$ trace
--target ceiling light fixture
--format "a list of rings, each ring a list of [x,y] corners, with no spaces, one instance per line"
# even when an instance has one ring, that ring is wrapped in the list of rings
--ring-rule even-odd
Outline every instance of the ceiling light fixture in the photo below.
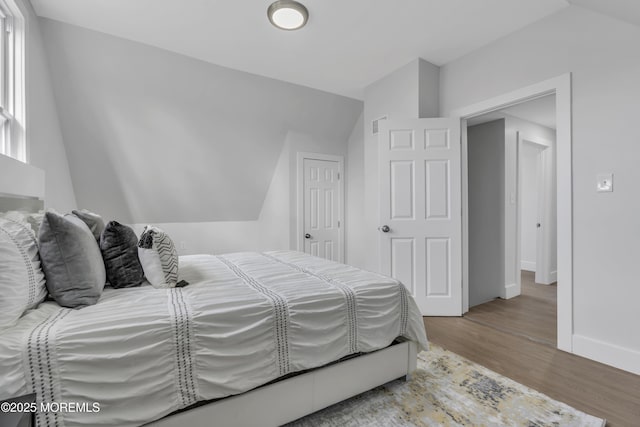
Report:
[[[308,11],[305,6],[298,2],[293,0],[281,0],[273,2],[268,8],[267,13],[270,22],[279,29],[288,30],[296,30],[303,27],[306,23],[308,19]]]

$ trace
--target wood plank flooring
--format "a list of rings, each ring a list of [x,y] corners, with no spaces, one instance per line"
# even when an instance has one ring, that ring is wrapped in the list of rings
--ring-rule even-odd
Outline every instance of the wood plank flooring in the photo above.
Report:
[[[539,323],[539,316],[548,316],[550,311],[540,315],[540,299],[549,298],[548,305],[556,306],[552,298],[543,294],[553,287],[525,290],[523,285],[523,295],[507,301],[491,301],[493,311],[479,305],[472,316],[474,320],[467,318],[424,317],[427,334],[430,341],[486,367],[587,413],[607,419],[609,427],[640,427],[640,377],[584,358],[555,349],[555,336],[537,327],[527,329],[528,325]],[[551,329],[555,332],[555,315]],[[514,304],[518,305],[519,311],[512,310]],[[542,295],[531,294],[542,291]],[[506,307],[502,303],[510,303]]]
[[[498,299],[473,307],[464,315],[466,319],[498,329],[509,333],[518,335],[555,347],[557,342],[557,284],[547,285],[535,284],[533,272],[523,271],[521,280],[522,292],[520,296],[508,300]]]

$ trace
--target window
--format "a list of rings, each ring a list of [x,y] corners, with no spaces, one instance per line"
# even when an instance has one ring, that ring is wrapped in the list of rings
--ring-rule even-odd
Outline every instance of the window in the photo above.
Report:
[[[0,153],[25,162],[27,161],[27,151],[25,133],[25,86],[24,63],[25,54],[24,49],[24,18],[13,0],[0,0]]]

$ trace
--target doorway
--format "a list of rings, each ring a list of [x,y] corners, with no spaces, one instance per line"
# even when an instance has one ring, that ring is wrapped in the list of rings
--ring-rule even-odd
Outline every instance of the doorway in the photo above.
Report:
[[[467,201],[468,191],[466,187],[467,171],[466,157],[467,141],[466,129],[468,120],[487,113],[552,94],[556,95],[556,172],[557,180],[556,184],[557,238],[557,349],[573,353],[574,328],[573,319],[573,255],[572,160],[572,111],[571,72],[520,88],[471,105],[453,110],[450,115],[461,118],[462,134],[462,204],[462,246],[462,311],[467,312],[469,308],[468,293],[468,210]]]
[[[556,126],[555,95],[551,94],[479,116],[467,121],[468,219],[468,272],[469,312],[465,315],[467,319],[508,332],[556,347],[557,317],[557,296],[555,283],[556,269],[556,170],[555,166]]]

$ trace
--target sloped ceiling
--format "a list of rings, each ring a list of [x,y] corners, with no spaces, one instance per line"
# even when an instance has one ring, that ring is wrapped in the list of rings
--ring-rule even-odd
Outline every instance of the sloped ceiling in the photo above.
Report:
[[[31,0],[37,13],[41,16],[154,46],[227,67],[351,97],[362,99],[364,87],[419,57],[438,65],[446,63],[568,6],[564,0],[302,0],[311,13],[308,25],[300,31],[288,32],[275,29],[267,20],[266,11],[272,0],[134,0]]]
[[[257,219],[288,131],[297,131],[321,141],[329,141],[344,146],[362,110],[362,102],[356,100],[222,67],[149,46],[51,20],[40,19],[72,179],[78,205],[124,223],[144,223],[236,221]]]
[[[618,19],[623,20],[632,24],[640,26],[640,1],[636,0],[568,0],[571,4],[589,9],[609,16]]]

